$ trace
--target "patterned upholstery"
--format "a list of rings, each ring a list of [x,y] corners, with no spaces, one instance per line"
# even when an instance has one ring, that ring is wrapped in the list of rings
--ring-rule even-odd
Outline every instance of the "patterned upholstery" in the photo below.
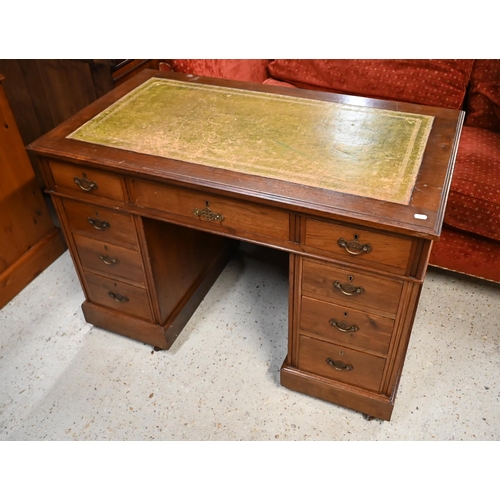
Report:
[[[454,173],[445,216],[445,222],[450,226],[494,239],[500,240],[500,134],[495,133],[481,128],[465,126],[463,130],[457,156]]]
[[[378,60],[374,59],[362,60],[309,60],[279,59],[269,63],[269,73],[272,78],[290,83],[300,88],[304,88],[353,94],[368,97],[388,99],[435,106],[458,109],[462,106],[473,66],[473,60]]]
[[[252,82],[261,83],[267,78],[267,68],[269,61],[268,59],[255,59],[251,60],[237,59],[226,59],[222,60],[214,59],[174,59],[168,61],[168,66],[165,64],[159,68],[165,70],[171,69],[176,72],[210,77]]]
[[[466,125],[483,128],[500,133],[500,60],[485,60],[476,60],[474,64],[470,85],[469,96],[466,108]]]
[[[444,225],[442,231],[440,240],[434,243],[432,249],[429,263],[430,265],[500,283],[500,241],[484,238],[480,236]]]
[[[500,282],[500,133],[500,64],[500,60],[476,60],[473,67],[466,105],[466,119],[458,151],[454,174],[445,215],[445,221],[440,240],[434,244],[430,258],[430,264],[436,266],[493,281]]]

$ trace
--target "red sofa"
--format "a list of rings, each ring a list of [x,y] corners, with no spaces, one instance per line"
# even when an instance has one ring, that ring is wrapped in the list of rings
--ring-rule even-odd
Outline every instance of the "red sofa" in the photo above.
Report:
[[[262,60],[192,60],[168,60],[160,65],[161,69],[196,75],[295,87],[409,102],[420,104],[466,110],[466,117],[458,152],[441,238],[438,242],[434,243],[430,260],[431,265],[489,280],[500,282],[500,60]]]

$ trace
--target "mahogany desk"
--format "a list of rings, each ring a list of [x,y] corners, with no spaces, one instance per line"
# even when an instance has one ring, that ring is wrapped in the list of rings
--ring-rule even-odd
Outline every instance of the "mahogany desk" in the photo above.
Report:
[[[417,105],[165,73],[147,70],[115,89],[28,147],[41,157],[46,184],[52,196],[86,297],[83,307],[86,320],[94,325],[168,350],[225,265],[238,239],[280,249],[289,253],[289,351],[281,369],[282,386],[383,419],[390,419],[433,239],[439,237],[463,119],[463,112]]]

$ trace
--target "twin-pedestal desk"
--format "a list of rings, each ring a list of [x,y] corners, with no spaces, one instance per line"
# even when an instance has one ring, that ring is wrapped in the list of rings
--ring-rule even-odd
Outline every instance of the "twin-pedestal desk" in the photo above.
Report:
[[[227,262],[239,239],[289,252],[289,351],[281,369],[281,382],[285,387],[383,419],[390,420],[432,242],[439,236],[464,114],[459,111],[301,90],[145,71],[100,99],[29,147],[41,157],[46,178],[86,299],[82,307],[87,321],[101,328],[168,350]]]

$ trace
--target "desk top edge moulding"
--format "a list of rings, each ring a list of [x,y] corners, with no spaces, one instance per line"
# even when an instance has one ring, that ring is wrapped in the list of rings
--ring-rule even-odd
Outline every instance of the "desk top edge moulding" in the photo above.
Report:
[[[289,389],[389,421],[391,417],[433,240],[439,238],[464,115],[461,111],[320,92],[146,70],[117,87],[29,146],[40,158],[40,164],[85,295],[82,309],[88,323],[164,350],[170,348],[234,252],[239,240],[286,251],[289,256],[288,352],[280,371],[281,384]]]

